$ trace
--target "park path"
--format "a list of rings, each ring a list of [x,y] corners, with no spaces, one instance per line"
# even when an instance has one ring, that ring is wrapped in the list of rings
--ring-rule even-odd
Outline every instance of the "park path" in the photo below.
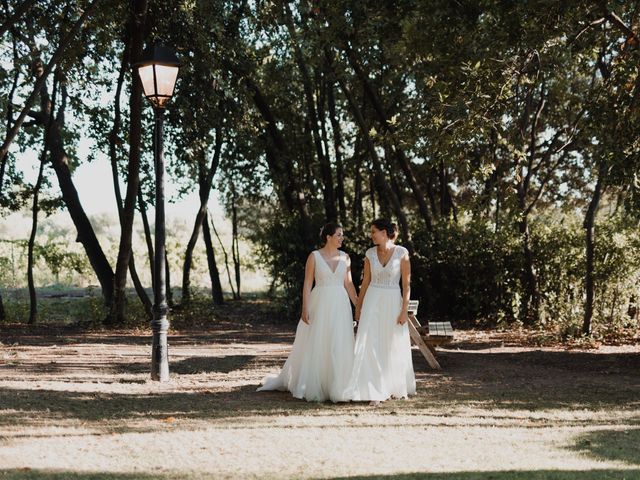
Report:
[[[0,478],[76,478],[317,478],[388,475],[430,473],[426,478],[515,478],[513,471],[520,471],[523,478],[548,478],[549,472],[562,472],[563,478],[640,478],[640,347],[603,347],[597,351],[564,351],[558,348],[532,348],[507,333],[460,332],[451,349],[439,352],[443,371],[431,371],[417,350],[413,352],[419,394],[408,401],[390,401],[377,408],[362,404],[315,404],[293,399],[286,392],[254,392],[262,376],[276,372],[288,353],[294,325],[246,324],[237,320],[216,322],[208,328],[173,332],[170,339],[172,381],[164,385],[149,381],[150,344],[148,331],[75,333],[45,330],[3,332],[0,354]]]

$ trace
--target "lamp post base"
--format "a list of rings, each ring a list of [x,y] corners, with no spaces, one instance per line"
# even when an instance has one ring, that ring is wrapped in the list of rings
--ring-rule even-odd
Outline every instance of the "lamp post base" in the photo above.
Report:
[[[153,335],[152,354],[151,379],[155,381],[165,382],[169,381],[168,344],[167,338],[169,323],[165,317],[157,320],[153,319],[152,324]]]

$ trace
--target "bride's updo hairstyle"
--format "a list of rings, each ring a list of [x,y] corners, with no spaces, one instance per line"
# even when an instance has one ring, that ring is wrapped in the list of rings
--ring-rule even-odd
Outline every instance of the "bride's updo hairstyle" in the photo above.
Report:
[[[392,240],[396,239],[398,233],[398,229],[396,224],[391,222],[386,219],[377,219],[371,222],[371,226],[375,226],[378,230],[382,231],[386,231],[388,238]]]
[[[333,222],[329,222],[323,226],[320,232],[320,237],[323,244],[326,243],[326,238],[327,236],[331,236],[335,234],[337,230],[343,228],[340,224]]]

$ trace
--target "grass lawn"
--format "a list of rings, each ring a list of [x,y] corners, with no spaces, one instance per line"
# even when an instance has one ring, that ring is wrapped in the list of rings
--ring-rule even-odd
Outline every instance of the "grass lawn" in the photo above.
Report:
[[[270,309],[257,302],[235,302],[213,312],[203,311],[202,321],[178,324],[170,338],[171,383],[161,384],[149,381],[150,336],[147,330],[105,331],[0,325],[0,479],[153,479],[262,478],[535,479],[640,479],[640,346],[605,346],[593,351],[531,346],[522,335],[458,330],[456,341],[438,354],[443,370],[431,371],[417,350],[413,350],[419,394],[407,401],[389,401],[376,408],[363,404],[315,404],[294,399],[285,392],[254,392],[264,375],[277,372],[287,355],[296,325],[278,324]]]

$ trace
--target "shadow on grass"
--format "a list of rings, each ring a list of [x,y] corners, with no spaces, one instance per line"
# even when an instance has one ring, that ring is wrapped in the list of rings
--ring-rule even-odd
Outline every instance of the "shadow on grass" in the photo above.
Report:
[[[412,473],[392,475],[382,475],[339,477],[333,477],[332,480],[389,480],[393,479],[402,480],[420,479],[425,480],[633,480],[640,479],[640,470],[608,469],[597,470],[544,470],[522,471],[500,471],[433,473]]]
[[[79,473],[67,471],[51,471],[31,469],[19,469],[15,470],[0,470],[0,479],[13,480],[115,480],[169,480],[188,479],[188,476],[180,475],[149,474],[141,473],[114,473],[106,472],[84,473]]]
[[[78,392],[49,390],[0,389],[0,426],[36,426],[64,421],[79,422],[93,422],[98,429],[101,425],[110,432],[151,432],[166,428],[164,421],[178,427],[182,422],[199,421],[219,421],[233,428],[237,420],[252,417],[311,416],[327,419],[308,425],[314,428],[320,426],[335,426],[334,415],[358,416],[374,412],[366,403],[318,403],[295,399],[287,392],[256,392],[255,384],[221,391],[198,390],[185,392],[170,392],[137,394]],[[509,426],[520,428],[549,428],[549,422],[523,421],[523,418],[493,411],[491,406],[487,406],[463,420],[465,427]],[[410,414],[419,414],[420,406],[413,401],[394,400],[375,408],[375,418],[390,416],[384,424],[388,426],[406,427],[406,421],[395,422],[390,419],[406,410]],[[610,425],[615,422],[616,418],[594,419],[589,418],[575,419],[570,416],[565,419],[554,419],[553,424],[557,426],[579,426]],[[449,421],[439,413],[432,417],[423,418],[420,425],[424,428],[460,428],[460,422],[453,419]],[[634,425],[640,425],[640,414],[622,419],[629,429]],[[369,420],[351,422],[350,426],[366,428],[373,425]],[[259,422],[254,425],[243,421],[242,428],[264,428],[264,424]],[[601,443],[589,439],[594,448],[594,454],[606,447],[595,447]],[[632,429],[633,434],[627,438],[637,441],[637,431]],[[577,447],[581,448],[589,444],[585,443]],[[631,458],[632,450],[627,454]]]
[[[394,479],[401,480],[421,479],[426,480],[633,480],[640,479],[640,470],[607,469],[599,470],[565,470],[499,471],[473,472],[428,473],[411,473],[391,475],[379,475],[344,477],[334,477],[333,480],[390,480]],[[15,480],[31,480],[35,479],[56,480],[163,480],[220,478],[219,474],[208,474],[204,473],[182,474],[173,473],[161,474],[130,473],[118,473],[98,472],[94,473],[58,472],[51,472],[43,470],[0,470],[0,479]],[[266,474],[263,478],[279,478],[272,475]]]
[[[215,373],[229,373],[233,371],[242,369],[250,363],[257,360],[255,356],[251,355],[229,355],[225,356],[194,356],[179,360],[172,360],[170,366],[171,374],[176,375],[183,375]],[[131,374],[146,373],[150,371],[150,361],[144,362],[132,362],[115,365],[113,368],[116,373],[124,373]]]
[[[640,465],[640,428],[628,428],[623,430],[600,430],[581,435],[577,438],[575,446],[571,449],[581,453],[586,454],[599,460],[611,460],[624,462],[632,466],[636,466]]]
[[[559,351],[483,352],[446,350],[438,352],[438,358],[443,370],[437,371],[429,369],[423,357],[414,349],[413,361],[420,390],[412,408],[427,408],[435,403],[480,404],[496,408],[526,410],[571,409],[640,408],[640,356],[636,353],[624,353],[606,354],[589,352]]]
[[[0,425],[20,425],[39,424],[44,420],[75,420],[97,422],[119,420],[145,421],[162,420],[172,417],[172,421],[205,419],[210,420],[251,416],[305,414],[317,411],[332,411],[331,404],[321,404],[303,401],[294,398],[286,392],[273,392],[257,393],[255,385],[215,392],[206,390],[176,393],[138,394],[93,393],[47,390],[24,390],[0,389],[0,404],[4,411],[0,410]],[[139,427],[129,426],[127,422],[121,422],[116,428],[122,428],[122,431],[139,431]],[[149,426],[152,431],[158,428],[157,424]]]
[[[407,401],[388,401],[376,410],[381,414],[411,413],[437,414],[466,406],[483,409],[496,421],[519,421],[508,414],[489,410],[588,410],[625,409],[634,412],[640,404],[640,382],[636,372],[640,370],[640,356],[633,354],[600,355],[569,352],[476,353],[448,351],[440,355],[443,371],[428,370],[422,358],[415,351],[414,360],[418,381],[418,395]],[[220,378],[212,379],[210,388],[206,379],[199,379],[199,387],[184,391],[132,393],[88,392],[75,391],[74,384],[96,381],[103,383],[147,383],[147,378],[140,375],[149,372],[149,362],[101,362],[99,357],[86,363],[23,364],[17,363],[0,366],[0,371],[14,371],[27,375],[40,375],[44,372],[95,371],[95,375],[81,380],[71,377],[57,380],[69,382],[69,390],[59,390],[7,388],[0,389],[0,405],[7,413],[0,412],[0,425],[14,425],[19,422],[34,423],[37,418],[75,419],[96,421],[118,419],[163,418],[168,416],[197,419],[266,415],[297,414],[302,412],[349,413],[362,411],[362,404],[315,404],[292,398],[287,392],[255,392],[259,379],[254,379],[256,384],[215,390]],[[173,377],[200,374],[220,375],[236,371],[262,371],[280,366],[285,356],[229,355],[225,356],[192,356],[173,360],[170,367]],[[601,416],[597,424],[625,423],[631,425],[640,425],[640,414],[620,419]],[[566,424],[586,422],[568,417]],[[116,374],[135,374],[135,378],[120,377]]]
[[[464,350],[439,350],[438,357],[443,369],[439,371],[430,370],[424,358],[414,348],[413,361],[418,382],[418,395],[407,402],[396,401],[383,404],[379,411],[385,413],[406,411],[413,414],[449,411],[454,406],[469,406],[489,410],[495,409],[536,411],[557,409],[572,410],[640,409],[640,355],[636,353],[600,353],[577,351],[526,350],[518,351]],[[0,407],[17,411],[22,420],[30,422],[48,410],[60,418],[76,418],[99,421],[104,419],[178,415],[187,418],[220,418],[247,415],[307,411],[348,412],[360,408],[347,405],[312,404],[292,398],[288,393],[255,393],[259,378],[255,378],[255,384],[211,393],[201,391],[163,392],[150,394],[82,393],[74,391],[73,383],[145,383],[150,365],[137,350],[117,357],[118,346],[150,346],[150,336],[107,333],[90,333],[67,337],[53,337],[42,331],[40,336],[19,337],[20,344],[45,346],[57,343],[74,343],[67,349],[41,350],[57,361],[39,363],[10,359],[0,366],[0,376],[6,372],[8,377],[25,376],[29,382],[47,381],[46,372],[63,376],[52,380],[69,382],[71,391],[24,389],[0,389]],[[219,321],[215,329],[169,336],[170,352],[183,353],[170,359],[170,369],[173,375],[224,374],[239,370],[247,371],[242,381],[252,381],[256,372],[273,371],[281,367],[293,338],[294,328],[258,326],[252,327],[240,326],[227,321]],[[237,342],[283,346],[279,351],[264,355],[260,346],[249,349],[251,355],[187,355],[193,345],[210,345],[223,352],[221,345]],[[640,424],[640,415],[622,421],[634,425]],[[90,377],[64,376],[65,372],[86,374],[91,371]],[[11,420],[0,412],[0,424],[9,424]],[[246,306],[237,305],[235,314],[241,316]],[[503,413],[488,412],[498,422]],[[75,346],[84,347],[81,358],[75,352]],[[210,381],[210,385],[221,384],[218,376]],[[117,374],[131,374],[136,378],[123,378]],[[204,390],[209,382],[205,378],[201,383]],[[621,423],[615,417],[608,423]],[[204,348],[197,353],[207,353]]]
[[[229,355],[214,358],[208,357],[191,357],[181,360],[173,362],[171,366],[172,372],[179,375],[206,373],[229,373],[233,371],[242,369],[257,358],[252,355]]]
[[[63,360],[53,360],[48,363],[43,362],[35,363],[17,362],[9,360],[3,365],[0,359],[0,375],[4,372],[12,371],[26,376],[30,375],[35,377],[33,381],[46,380],[43,374],[63,375],[80,374],[86,375],[81,379],[73,378],[73,382],[84,382],[99,381],[103,383],[145,383],[146,378],[131,379],[119,378],[113,375],[132,374],[150,374],[150,359],[142,361],[123,361],[119,358],[102,359],[87,355],[80,361],[68,356],[61,357]],[[273,363],[268,359],[251,355],[198,355],[180,359],[170,359],[170,369],[172,376],[181,375],[204,374],[226,374],[237,370],[241,370],[249,365],[253,368],[271,367]]]
[[[0,342],[7,345],[36,347],[86,345],[121,345],[145,347],[151,345],[151,330],[146,334],[140,335],[129,332],[99,331],[88,333],[79,333],[77,328],[57,327],[43,325],[30,328],[28,333],[24,332],[25,327],[21,324],[15,329],[10,328],[14,325],[0,324]],[[169,347],[175,347],[199,345],[223,345],[236,343],[251,344],[280,343],[292,343],[295,334],[296,324],[285,327],[280,326],[278,331],[274,331],[267,328],[254,328],[247,326],[240,326],[227,322],[219,322],[211,327],[216,327],[216,331],[169,331]]]

